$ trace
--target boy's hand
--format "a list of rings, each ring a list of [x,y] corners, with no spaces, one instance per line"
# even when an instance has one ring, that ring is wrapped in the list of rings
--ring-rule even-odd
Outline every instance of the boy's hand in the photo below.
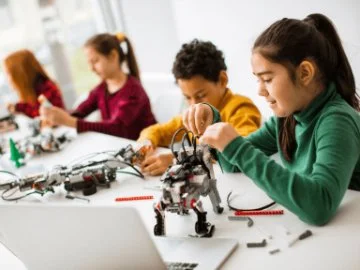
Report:
[[[64,110],[60,108],[54,106],[50,107],[47,107],[41,106],[39,110],[40,112],[41,119],[47,121],[45,122],[52,126],[63,125],[76,128],[77,119],[69,114]]]
[[[210,126],[205,130],[204,134],[200,137],[199,141],[202,143],[207,144],[216,149],[222,152],[229,143],[237,137],[239,136],[235,129],[228,123],[224,123],[222,122],[220,123],[216,123]]]
[[[173,158],[174,158],[172,153],[164,153],[160,154],[154,154],[147,156],[141,165],[142,172],[143,172],[152,176],[160,175],[164,173],[169,166],[173,163]]]
[[[213,114],[212,110],[210,106],[206,104],[194,104],[196,105],[191,105],[183,114],[183,123],[187,130],[191,131],[196,135],[202,135],[207,127],[212,124],[213,120]]]

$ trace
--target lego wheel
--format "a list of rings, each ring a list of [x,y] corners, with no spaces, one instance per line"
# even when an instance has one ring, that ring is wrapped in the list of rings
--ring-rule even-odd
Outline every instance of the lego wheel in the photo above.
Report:
[[[223,207],[219,206],[217,208],[217,213],[219,214],[223,213],[224,209]]]
[[[201,228],[198,221],[197,223],[196,221],[195,226],[195,231],[198,235],[199,234],[203,231],[201,231]]]
[[[110,171],[107,175],[109,181],[111,182],[116,180],[116,173],[111,172]]]
[[[74,190],[72,186],[69,182],[65,182],[64,185],[65,190],[68,191],[73,191]]]
[[[161,236],[162,235],[162,231],[159,225],[157,223],[154,227],[154,235],[157,236]]]
[[[83,189],[83,195],[86,196],[92,195],[96,193],[97,191],[96,185],[94,184],[88,187]]]

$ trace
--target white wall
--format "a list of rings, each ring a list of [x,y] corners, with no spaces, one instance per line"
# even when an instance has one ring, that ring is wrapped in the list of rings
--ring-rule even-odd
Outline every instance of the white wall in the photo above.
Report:
[[[181,43],[178,39],[177,31],[171,1],[165,0],[121,0],[121,4],[124,16],[123,21],[123,29],[129,36],[134,47],[140,70],[142,82],[151,100],[153,112],[159,122],[166,122],[175,115],[179,114],[181,107],[182,95],[175,84],[175,80],[171,72],[172,67],[175,56],[180,47]]]
[[[270,1],[264,0],[225,0],[221,1],[213,0],[178,0],[172,2],[178,36],[180,43],[187,42],[194,38],[213,41],[224,53],[230,80],[229,86],[234,91],[245,95],[253,99],[265,116],[271,116],[271,111],[262,99],[257,94],[257,87],[256,80],[251,71],[250,60],[252,44],[258,35],[273,22],[284,17],[302,19],[312,13],[322,13],[327,16],[333,21],[337,28],[351,62],[356,79],[358,89],[360,85],[360,0],[307,0],[299,1],[277,0]]]
[[[124,29],[128,34],[134,45],[136,55],[142,72],[170,73],[171,71],[173,60],[180,44],[178,39],[174,17],[172,13],[172,9],[171,2],[167,0],[153,0],[149,1],[145,0],[121,0],[124,17]]]

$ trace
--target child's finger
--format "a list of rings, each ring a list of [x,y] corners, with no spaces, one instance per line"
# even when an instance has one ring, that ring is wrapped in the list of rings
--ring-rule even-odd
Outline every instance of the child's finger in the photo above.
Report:
[[[143,169],[147,169],[145,168],[156,161],[156,157],[155,159],[154,155],[150,155],[152,156],[147,156],[141,164],[141,168]]]
[[[195,112],[196,106],[191,106],[190,108],[189,106],[188,113],[187,121],[188,123],[188,130],[192,131],[196,136],[198,133],[196,128],[195,119]]]
[[[195,123],[197,130],[197,134],[199,135],[203,134],[209,124],[212,124],[210,123],[209,122],[209,117],[206,105],[202,105],[204,104],[198,106],[195,112],[194,119],[195,119]]]
[[[150,174],[154,171],[158,169],[159,168],[159,164],[156,162],[154,162],[152,163],[145,168],[144,169],[143,171]]]
[[[183,124],[186,129],[189,130],[188,119],[189,110],[187,110],[183,113],[182,118]]]
[[[163,174],[163,173],[167,170],[162,167],[159,167],[155,169],[150,172],[150,175],[155,176]]]

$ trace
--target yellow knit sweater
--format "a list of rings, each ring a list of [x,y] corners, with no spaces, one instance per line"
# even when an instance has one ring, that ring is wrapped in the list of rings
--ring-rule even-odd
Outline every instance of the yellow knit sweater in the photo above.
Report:
[[[218,108],[222,121],[230,123],[237,131],[242,136],[246,136],[259,128],[261,120],[261,115],[259,111],[252,101],[247,97],[232,93],[228,88]],[[180,115],[173,118],[167,123],[153,125],[146,128],[141,132],[138,141],[142,141],[148,139],[155,147],[159,146],[168,147],[175,131],[183,127],[182,116]],[[178,136],[176,141],[180,140],[182,136]]]

